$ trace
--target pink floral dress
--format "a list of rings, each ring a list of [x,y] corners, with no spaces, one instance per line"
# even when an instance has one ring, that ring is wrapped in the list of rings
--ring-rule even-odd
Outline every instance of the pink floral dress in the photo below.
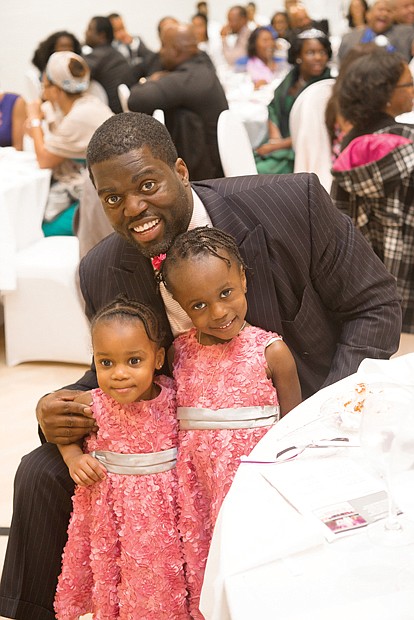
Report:
[[[77,487],[74,495],[73,508],[55,602],[55,611],[59,620],[71,620],[92,611],[95,620],[125,619],[188,620],[182,551],[177,528],[177,477],[175,468],[161,473],[142,475],[122,475],[108,472],[105,480],[87,487]],[[166,377],[159,377],[156,382],[161,386],[161,393],[153,400],[121,405],[98,389],[93,390],[93,411],[99,427],[99,432],[88,437],[85,442],[85,451],[103,450],[127,454],[155,452],[177,447],[177,430],[174,382]]]
[[[206,562],[213,530],[221,505],[229,489],[239,464],[240,455],[248,454],[269,429],[269,427],[253,428],[206,430],[179,430],[179,450],[177,463],[179,518],[179,527],[183,542],[186,567],[187,585],[190,595],[190,612],[193,619],[203,619],[199,606],[199,600]],[[252,326],[247,326],[237,337],[223,344],[205,346],[198,343],[196,330],[192,330],[174,340],[174,375],[177,386],[177,407],[197,407],[213,409],[271,405],[278,405],[277,393],[266,373],[265,349],[270,340],[281,337]]]

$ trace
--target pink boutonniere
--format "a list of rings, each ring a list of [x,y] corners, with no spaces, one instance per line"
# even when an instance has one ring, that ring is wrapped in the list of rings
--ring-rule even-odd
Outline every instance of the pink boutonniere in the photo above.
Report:
[[[151,258],[151,262],[153,267],[155,271],[160,271],[162,264],[166,257],[166,255],[167,254],[163,253]]]

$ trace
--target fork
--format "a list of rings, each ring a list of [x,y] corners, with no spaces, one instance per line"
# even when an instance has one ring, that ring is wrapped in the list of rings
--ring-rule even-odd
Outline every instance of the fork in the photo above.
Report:
[[[252,460],[243,454],[240,458],[241,463],[263,464],[268,464],[283,463],[296,458],[309,448],[321,448],[344,447],[359,447],[359,444],[351,443],[348,437],[336,437],[338,438],[326,439],[322,439],[316,442],[312,442],[299,446],[291,446],[282,450],[276,454],[275,460],[264,461],[260,460]],[[294,451],[292,454],[284,458],[281,458],[284,454]]]

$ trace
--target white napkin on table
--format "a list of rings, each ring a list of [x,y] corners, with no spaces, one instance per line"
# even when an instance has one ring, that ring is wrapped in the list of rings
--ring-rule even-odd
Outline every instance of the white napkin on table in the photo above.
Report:
[[[395,383],[401,385],[409,385],[414,387],[414,352],[409,354],[387,360],[382,360],[367,358],[361,362],[357,372],[358,381],[361,380],[368,383],[380,382],[386,382]]]

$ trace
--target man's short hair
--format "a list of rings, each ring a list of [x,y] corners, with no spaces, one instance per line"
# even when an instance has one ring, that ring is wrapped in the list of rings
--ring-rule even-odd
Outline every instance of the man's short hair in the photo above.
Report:
[[[111,22],[109,18],[105,16],[94,16],[91,21],[95,23],[96,32],[100,34],[104,32],[107,44],[111,44],[114,38],[113,32],[113,28]]]
[[[93,165],[147,146],[154,157],[163,161],[169,166],[173,168],[178,157],[175,146],[168,131],[164,125],[151,116],[141,113],[128,112],[115,115],[106,120],[94,133],[89,143],[87,151],[87,164],[89,169]]]
[[[247,16],[247,11],[245,7],[241,5],[234,5],[236,6],[232,6],[229,10],[237,10],[241,18],[246,18],[247,20],[248,14]]]

